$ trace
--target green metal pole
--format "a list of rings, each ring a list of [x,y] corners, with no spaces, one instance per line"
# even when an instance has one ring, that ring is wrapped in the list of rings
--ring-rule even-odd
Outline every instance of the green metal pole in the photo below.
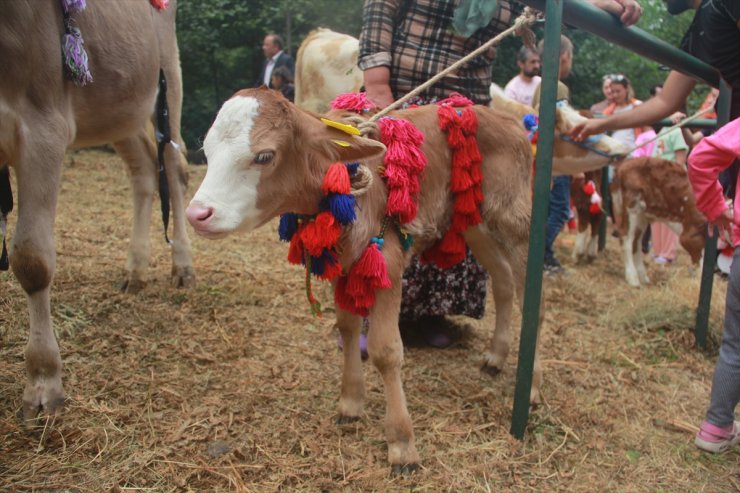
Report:
[[[534,197],[530,232],[530,236],[518,364],[511,432],[517,439],[523,439],[529,415],[529,401],[537,341],[542,288],[542,275],[544,259],[545,233],[549,199],[552,167],[552,151],[554,142],[555,110],[559,66],[561,23],[563,8],[563,0],[547,0],[545,11],[545,32],[544,36],[543,71],[539,120],[539,133],[535,166]]]
[[[719,87],[720,77],[718,71],[709,65],[635,26],[624,28],[616,17],[593,5],[581,0],[563,0],[564,6],[564,11],[562,19],[564,23],[584,30],[645,57],[701,80],[714,87]],[[542,11],[546,0],[520,0],[521,3]]]
[[[705,246],[701,278],[699,300],[696,315],[695,335],[696,345],[700,348],[706,348],[713,283],[713,276],[717,253],[717,229],[715,226],[712,237],[707,236]],[[717,117],[718,128],[725,124],[729,121],[729,113],[732,90],[728,84],[723,80],[720,84],[720,93],[718,97],[718,119]]]

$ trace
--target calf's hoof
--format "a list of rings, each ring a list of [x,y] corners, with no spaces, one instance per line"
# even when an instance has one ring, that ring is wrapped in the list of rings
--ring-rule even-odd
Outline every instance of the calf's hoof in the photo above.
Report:
[[[64,405],[67,399],[61,384],[61,378],[40,378],[33,382],[29,382],[24,391],[22,417],[25,424],[30,427],[39,424],[40,418],[46,415],[55,415]]]
[[[137,279],[130,276],[127,276],[121,283],[119,288],[122,293],[129,294],[136,294],[143,290],[146,286],[146,282],[140,279]]]
[[[194,286],[196,278],[192,267],[190,266],[181,267],[173,266],[172,271],[171,283],[172,287],[179,288],[190,288]]]
[[[492,365],[488,363],[484,363],[481,368],[481,372],[485,373],[492,377],[497,377],[502,371],[502,369],[496,366]]]
[[[338,415],[336,419],[336,424],[339,425],[343,425],[350,424],[356,422],[360,420],[360,416],[352,416]]]
[[[419,463],[412,463],[410,464],[393,464],[391,471],[392,476],[406,476],[410,475],[414,473],[420,469]]]

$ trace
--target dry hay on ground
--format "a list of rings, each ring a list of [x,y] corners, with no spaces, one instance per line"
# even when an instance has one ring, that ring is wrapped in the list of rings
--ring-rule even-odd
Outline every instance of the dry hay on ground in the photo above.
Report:
[[[685,252],[674,267],[649,266],[654,286],[633,290],[624,282],[617,244],[612,238],[605,255],[590,266],[576,267],[565,261],[570,275],[545,281],[546,320],[541,347],[545,367],[544,404],[532,413],[524,443],[509,436],[516,356],[497,379],[480,373],[481,355],[493,322],[490,311],[482,321],[472,321],[457,346],[447,350],[409,348],[405,355],[404,382],[423,468],[411,477],[390,478],[382,426],[384,407],[382,384],[374,368],[367,366],[367,403],[364,418],[351,426],[334,426],[340,374],[329,289],[318,283],[315,288],[327,311],[322,319],[311,318],[304,296],[302,272],[285,261],[287,246],[278,243],[275,222],[254,233],[213,242],[193,237],[198,285],[188,292],[168,287],[170,260],[158,220],[152,223],[153,260],[149,286],[135,297],[119,293],[130,225],[130,189],[122,163],[114,156],[93,150],[70,155],[65,163],[56,232],[58,268],[54,283],[52,312],[64,362],[64,382],[71,401],[65,413],[34,434],[25,431],[18,421],[24,378],[23,356],[28,320],[23,293],[10,273],[0,273],[0,491],[309,491],[404,491],[723,492],[740,490],[740,450],[720,457],[699,453],[692,444],[693,433],[707,405],[726,284],[717,279],[711,313],[713,351],[706,355],[694,350],[692,333],[699,275],[689,275]],[[574,236],[564,233],[559,248],[564,259]],[[205,169],[192,168],[191,185],[200,183]]]

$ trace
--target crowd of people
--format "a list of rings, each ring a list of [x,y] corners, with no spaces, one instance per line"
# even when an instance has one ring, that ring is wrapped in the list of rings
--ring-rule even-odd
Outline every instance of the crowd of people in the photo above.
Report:
[[[677,121],[684,117],[686,100],[697,81],[680,72],[672,70],[663,84],[654,86],[645,102],[638,100],[628,77],[620,73],[605,74],[602,79],[603,98],[589,108],[594,117],[575,128],[572,136],[576,141],[605,131],[634,151],[633,156],[661,157],[686,166],[698,198],[697,205],[712,223],[724,230],[734,229],[734,246],[740,245],[740,210],[733,216],[724,199],[733,196],[738,174],[733,163],[740,155],[740,79],[740,2],[729,0],[663,0],[671,15],[694,9],[695,17],[681,44],[681,49],[717,68],[732,88],[731,119],[735,120],[709,138],[698,132],[652,128],[653,123],[669,116]],[[523,7],[511,0],[501,0],[488,9],[473,8],[474,0],[412,0],[400,1],[364,0],[359,62],[364,75],[364,88],[369,99],[382,109],[509,27]],[[400,325],[402,334],[415,330],[428,345],[445,348],[454,342],[454,327],[449,317],[456,314],[480,319],[484,314],[487,280],[486,272],[469,253],[465,260],[452,269],[442,270],[414,258],[403,279],[403,297]],[[694,442],[700,449],[719,453],[740,442],[740,422],[735,422],[734,411],[740,399],[740,262],[734,262],[729,278],[724,336],[714,376],[709,409]],[[490,101],[491,66],[495,52],[491,49],[440,80],[412,102],[416,104],[433,103],[457,92],[482,105]],[[565,271],[555,256],[553,243],[570,216],[570,176],[554,178],[549,203],[544,266],[548,274],[561,274]],[[542,49],[522,48],[517,57],[519,72],[506,86],[504,94],[522,103],[538,108]],[[263,44],[265,63],[257,84],[279,89],[288,97],[294,67],[292,58],[282,51],[282,39],[270,33]],[[645,253],[652,251],[656,263],[669,264],[676,260],[677,236],[664,225],[654,223],[642,242]],[[617,16],[625,27],[639,20],[642,11],[636,0],[588,0],[592,4]],[[573,44],[563,35],[560,50],[558,99],[569,99],[569,90],[562,81],[568,77],[573,61]]]

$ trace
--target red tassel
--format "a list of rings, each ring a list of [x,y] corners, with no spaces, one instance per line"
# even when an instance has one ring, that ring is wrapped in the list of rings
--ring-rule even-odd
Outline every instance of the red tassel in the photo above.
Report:
[[[391,287],[391,283],[387,271],[387,266],[384,256],[375,243],[371,243],[365,250],[358,261],[353,265],[350,274],[358,276],[367,280],[369,285],[374,288],[387,289]]]
[[[338,240],[341,233],[341,227],[329,211],[325,211],[318,214],[313,222],[307,223],[301,232],[300,236],[304,246],[309,252],[311,256],[320,257],[325,248],[331,249]]]
[[[601,208],[599,204],[594,203],[589,206],[589,213],[594,216],[601,214]]]
[[[330,193],[345,194],[349,194],[351,191],[351,186],[349,174],[345,165],[340,162],[331,164],[324,178],[322,186],[322,190],[326,196]]]
[[[454,204],[454,213],[472,214],[478,209],[478,205],[475,200],[475,191],[471,189],[466,190],[456,194]]]
[[[453,169],[451,175],[451,182],[450,184],[452,192],[456,193],[464,191],[469,189],[473,187],[474,183],[468,170],[462,169]]]
[[[464,109],[461,117],[461,121],[460,125],[464,134],[467,136],[475,136],[477,133],[478,123],[477,116],[475,112],[472,108],[469,107]]]
[[[592,196],[595,191],[595,184],[593,181],[589,181],[583,185],[582,189],[584,194],[588,196]]]
[[[304,249],[302,242],[300,239],[300,229],[294,235],[291,239],[288,254],[288,259],[289,263],[296,265],[304,263],[303,255]]]

